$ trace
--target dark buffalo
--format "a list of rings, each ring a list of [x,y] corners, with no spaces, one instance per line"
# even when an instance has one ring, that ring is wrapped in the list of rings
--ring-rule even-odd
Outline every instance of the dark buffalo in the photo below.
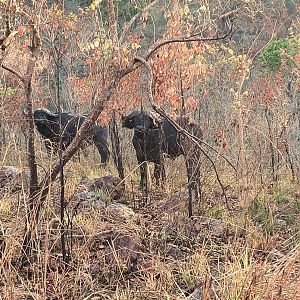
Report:
[[[164,155],[173,159],[181,155],[185,156],[187,172],[189,184],[189,194],[192,195],[192,190],[194,190],[197,198],[199,196],[200,178],[200,168],[199,164],[200,150],[194,143],[184,136],[166,119],[159,120],[149,113],[145,111],[135,111],[123,119],[123,127],[134,129],[133,143],[136,153],[137,160],[140,165],[140,170],[141,178],[140,185],[143,190],[147,189],[147,171],[145,161],[155,163],[154,174],[157,184],[160,184],[161,180],[165,181],[165,172],[162,158],[164,153]],[[202,130],[199,124],[191,120],[187,117],[178,117],[176,121],[180,126],[202,140]]]
[[[36,127],[38,131],[42,136],[45,140],[45,145],[48,150],[55,149],[53,150],[57,151],[60,140],[60,131],[61,133],[61,140],[62,150],[65,150],[70,144],[74,138],[78,130],[86,118],[83,116],[74,116],[68,113],[64,112],[59,115],[59,113],[53,113],[48,110],[43,108],[35,109],[33,116]],[[86,138],[84,143],[92,144],[93,143],[97,148],[101,157],[101,163],[106,164],[109,160],[108,137],[108,127],[101,127],[93,124],[89,130]],[[61,131],[60,128],[60,121],[61,123]]]

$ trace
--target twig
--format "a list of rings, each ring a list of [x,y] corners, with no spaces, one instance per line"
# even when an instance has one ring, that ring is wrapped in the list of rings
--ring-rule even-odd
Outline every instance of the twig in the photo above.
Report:
[[[201,33],[196,34],[196,37],[194,37],[194,33],[192,36],[188,37],[183,37],[162,41],[155,46],[149,49],[143,60],[148,61],[151,56],[160,48],[165,45],[173,43],[184,43],[193,41],[204,42],[215,41],[224,39],[228,37],[232,34],[233,30],[233,22],[231,19],[231,25],[227,33],[222,36],[218,36],[206,38],[202,38],[199,36]],[[132,72],[139,68],[143,63],[137,59],[134,59],[130,65],[124,69],[119,71],[118,74],[118,78],[122,78]]]
[[[20,73],[12,68],[3,64],[0,66],[7,71],[15,75],[20,81],[24,82],[24,78],[21,73]]]
[[[147,61],[157,50],[163,46],[173,43],[182,43],[199,41],[204,42],[216,41],[225,39],[229,36],[231,35],[233,27],[233,22],[231,21],[230,23],[231,25],[227,33],[226,32],[223,36],[219,36],[204,38],[199,37],[202,32],[197,33],[192,35],[188,37],[182,37],[171,39],[165,40],[161,42],[148,51],[147,55],[145,57],[145,61]]]

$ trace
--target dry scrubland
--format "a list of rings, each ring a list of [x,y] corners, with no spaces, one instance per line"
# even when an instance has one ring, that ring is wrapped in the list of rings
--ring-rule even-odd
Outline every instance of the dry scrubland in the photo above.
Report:
[[[130,137],[125,137],[124,142],[126,169],[126,205],[135,211],[135,215],[125,218],[109,215],[105,209],[79,209],[67,233],[67,244],[73,259],[66,265],[61,264],[60,243],[60,234],[57,224],[59,213],[59,183],[54,183],[43,211],[42,224],[37,233],[40,243],[36,251],[36,263],[25,268],[20,265],[21,246],[24,233],[24,205],[26,197],[23,191],[13,194],[5,192],[0,203],[0,222],[1,226],[0,249],[0,273],[1,299],[226,299],[300,299],[300,251],[299,236],[300,186],[298,182],[292,182],[288,174],[282,173],[278,182],[273,184],[261,183],[255,169],[248,173],[249,185],[242,192],[232,170],[223,162],[218,160],[218,169],[226,188],[231,211],[227,210],[216,178],[209,163],[203,160],[202,171],[203,199],[201,203],[194,203],[195,215],[192,219],[187,219],[184,161],[179,159],[167,163],[168,182],[162,191],[151,186],[150,201],[145,207],[138,207],[142,197],[138,190],[139,174],[133,171],[137,166],[130,143]],[[89,157],[78,162],[75,158],[65,167],[66,185],[66,201],[72,197],[82,177],[92,178],[117,173],[112,163],[105,169],[98,168],[98,155],[93,153],[93,148],[89,148]],[[22,166],[26,170],[26,158],[21,146],[13,142],[2,150],[3,164]],[[42,147],[38,145],[38,155],[39,173],[43,173],[49,166],[49,158]],[[99,194],[107,203],[112,201],[100,190]]]
[[[3,69],[0,75],[0,167],[8,165],[23,169],[26,180],[30,168],[32,181],[29,195],[26,187],[16,193],[0,190],[0,299],[117,299],[203,299],[237,300],[300,299],[300,241],[299,237],[300,211],[299,159],[300,107],[299,97],[300,59],[300,16],[298,1],[285,0],[175,1],[144,0],[126,1],[45,1],[0,1],[0,64]],[[105,202],[101,207],[79,205],[76,213],[72,210],[74,197],[81,179],[118,174],[111,162],[107,169],[100,169],[98,156],[91,147],[89,157],[78,162],[75,157],[68,161],[93,122],[108,123],[110,115],[115,122],[123,115],[141,107],[149,109],[151,98],[157,105],[164,108],[171,115],[185,113],[195,118],[203,128],[204,139],[228,157],[238,170],[237,175],[218,153],[211,153],[227,194],[230,211],[226,208],[223,195],[211,163],[202,156],[202,200],[194,204],[194,216],[187,218],[187,203],[185,165],[182,159],[167,162],[168,182],[161,190],[152,185],[147,205],[140,205],[144,200],[138,188],[139,174],[129,131],[121,130],[126,176],[126,193],[116,210],[109,209],[113,202],[104,190],[97,190],[97,196]],[[64,154],[65,160],[66,236],[66,244],[71,259],[64,265],[60,241],[60,199],[59,180],[53,181],[36,226],[34,209],[39,208],[34,189],[53,165],[33,130],[32,119],[22,120],[21,108],[30,111],[42,106],[54,110],[61,108],[77,114],[88,114],[87,121]],[[24,265],[22,246],[28,251],[34,242],[33,252]],[[35,148],[39,175],[36,176],[34,157]],[[26,217],[31,218],[29,224],[25,233]],[[27,135],[29,156],[24,140]],[[51,174],[56,178],[58,167]],[[38,141],[34,148],[33,135]],[[48,189],[39,188],[41,194]]]

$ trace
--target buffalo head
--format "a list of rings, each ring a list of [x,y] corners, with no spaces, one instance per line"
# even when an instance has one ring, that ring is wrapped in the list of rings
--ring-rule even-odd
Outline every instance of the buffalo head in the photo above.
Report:
[[[134,111],[126,117],[122,117],[122,126],[127,128],[136,130],[140,131],[144,131],[147,132],[147,131],[159,128],[159,122],[157,118],[152,114],[148,112],[142,111]]]
[[[44,108],[38,108],[40,109],[36,109],[33,114],[33,118],[35,123],[44,123],[44,122],[57,120],[59,117],[60,116],[56,113],[53,113],[50,111]]]

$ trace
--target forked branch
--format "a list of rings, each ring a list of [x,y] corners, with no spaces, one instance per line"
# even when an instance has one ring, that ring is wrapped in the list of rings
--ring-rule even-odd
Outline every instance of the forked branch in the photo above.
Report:
[[[220,36],[216,36],[204,38],[200,36],[203,32],[196,33],[198,34],[193,34],[188,37],[181,37],[172,39],[164,40],[160,42],[156,45],[150,48],[145,55],[144,61],[148,61],[150,58],[157,50],[166,45],[174,43],[184,43],[196,41],[201,42],[208,42],[222,40],[226,39],[226,38],[231,36],[233,32],[233,22],[231,19],[230,23],[230,27],[227,32],[224,35]],[[123,77],[132,72],[144,64],[142,62],[136,59],[132,61],[132,62],[129,66],[119,72],[119,77]]]
[[[162,41],[158,44],[149,50],[146,56],[145,57],[145,61],[146,61],[161,47],[169,44],[178,43],[197,42],[195,41],[202,42],[209,42],[214,41],[223,40],[230,36],[232,34],[233,30],[233,23],[231,20],[229,29],[224,35],[220,36],[208,37],[207,38],[201,37],[203,33],[204,32],[195,33],[191,35],[188,37],[181,37]]]

